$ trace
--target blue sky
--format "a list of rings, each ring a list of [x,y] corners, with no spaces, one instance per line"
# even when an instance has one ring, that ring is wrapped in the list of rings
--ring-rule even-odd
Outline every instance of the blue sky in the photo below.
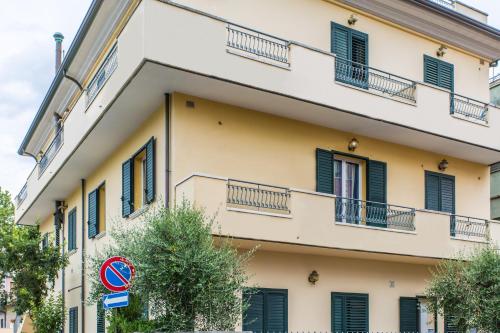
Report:
[[[54,75],[54,43],[52,37],[54,32],[59,31],[65,35],[64,48],[68,48],[92,0],[26,0],[24,1],[3,1],[0,13],[0,44],[3,48],[0,52],[0,125],[0,158],[3,162],[0,171],[0,187],[9,190],[13,196],[17,194],[34,166],[34,160],[30,157],[24,157],[17,155],[17,149],[47,90]],[[461,1],[491,14],[488,23],[500,29],[500,0],[463,0]]]

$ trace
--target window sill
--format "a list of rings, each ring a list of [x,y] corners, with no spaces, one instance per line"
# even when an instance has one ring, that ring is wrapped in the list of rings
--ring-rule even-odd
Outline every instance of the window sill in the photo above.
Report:
[[[94,240],[97,240],[102,238],[106,236],[106,231],[102,231],[104,232],[101,232],[94,237]]]
[[[77,253],[77,249],[73,249],[69,251],[68,252],[68,256],[72,256],[73,254]]]
[[[142,215],[147,211],[148,211],[151,204],[146,204],[139,209],[130,214],[126,219],[128,220],[132,220]]]

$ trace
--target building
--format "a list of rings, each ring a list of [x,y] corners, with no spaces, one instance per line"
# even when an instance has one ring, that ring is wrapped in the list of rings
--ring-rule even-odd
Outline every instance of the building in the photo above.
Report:
[[[484,245],[488,236],[496,243],[500,238],[500,223],[490,220],[490,165],[500,161],[500,109],[489,104],[488,67],[500,57],[500,32],[486,24],[487,15],[455,1],[401,0],[381,1],[328,0],[223,1],[181,0],[94,0],[18,152],[36,158],[37,164],[17,198],[16,221],[21,224],[40,224],[41,230],[64,238],[70,263],[55,284],[62,291],[68,311],[67,332],[104,332],[102,312],[95,306],[83,306],[89,290],[84,253],[91,256],[108,241],[106,231],[115,223],[139,224],[141,214],[152,205],[166,204],[172,206],[185,198],[217,215],[222,237],[231,236],[242,250],[261,245],[248,268],[253,284],[263,288],[251,298],[251,306],[239,331],[394,331],[453,332],[448,320],[427,312],[424,292],[430,269],[441,259]]]

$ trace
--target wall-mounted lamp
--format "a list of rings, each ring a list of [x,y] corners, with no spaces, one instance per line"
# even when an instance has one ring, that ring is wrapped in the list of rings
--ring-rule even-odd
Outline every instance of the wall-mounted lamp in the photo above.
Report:
[[[308,281],[312,284],[314,285],[319,279],[319,275],[317,271],[315,270],[314,270],[309,274],[308,279]]]
[[[358,20],[358,19],[354,14],[350,14],[352,15],[348,18],[348,24],[351,25],[355,25],[355,24]]]
[[[449,164],[447,160],[445,159],[443,159],[438,165],[438,169],[441,171],[445,171],[448,167]]]
[[[355,151],[358,147],[359,146],[359,142],[356,138],[352,138],[348,145],[348,150],[351,151]]]
[[[438,57],[442,57],[446,54],[445,50],[447,50],[447,47],[443,45],[442,44],[438,50],[437,50],[436,54]]]

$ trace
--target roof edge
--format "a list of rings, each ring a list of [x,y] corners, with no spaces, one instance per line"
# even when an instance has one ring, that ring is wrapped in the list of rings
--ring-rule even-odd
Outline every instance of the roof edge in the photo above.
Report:
[[[69,67],[81,45],[103,2],[103,0],[93,0],[69,48],[67,53],[52,82],[24,138],[20,146],[17,151],[19,155],[26,155],[25,150],[44,114],[46,110],[53,98],[60,84],[64,77],[64,73]]]

